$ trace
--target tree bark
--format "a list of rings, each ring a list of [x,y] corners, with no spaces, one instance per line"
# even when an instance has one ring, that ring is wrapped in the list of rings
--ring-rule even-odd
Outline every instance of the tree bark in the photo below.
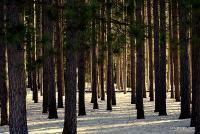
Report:
[[[23,34],[22,37],[17,39],[19,40],[12,42],[8,42],[8,66],[9,86],[9,130],[10,134],[28,134],[27,122],[26,109],[26,85],[25,80],[24,53],[25,53],[23,41]],[[7,15],[8,23],[7,21],[8,27],[9,25],[11,29],[15,29],[20,26],[23,25],[23,13],[21,13],[22,9],[17,6],[18,2],[19,1],[13,0],[8,0],[7,3]],[[16,33],[11,30],[12,31],[6,31],[11,34],[13,34],[10,36],[15,36]],[[21,31],[16,31],[19,32]]]

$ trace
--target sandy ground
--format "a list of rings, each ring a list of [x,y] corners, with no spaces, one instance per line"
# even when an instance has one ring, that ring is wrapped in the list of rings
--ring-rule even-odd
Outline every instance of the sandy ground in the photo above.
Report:
[[[172,99],[167,99],[167,110],[168,116],[158,116],[158,113],[154,113],[154,102],[149,102],[149,98],[144,99],[145,119],[139,120],[136,119],[136,112],[135,105],[130,104],[130,93],[125,94],[121,93],[116,93],[117,101],[117,106],[113,106],[113,111],[111,112],[106,110],[106,101],[99,101],[99,110],[93,110],[90,101],[91,97],[91,93],[86,93],[86,106],[87,114],[86,116],[78,117],[78,134],[194,134],[194,128],[189,128],[190,121],[189,119],[183,120],[178,119],[180,112],[180,103],[176,102]],[[64,109],[58,109],[58,114],[59,118],[55,120],[51,120],[47,119],[47,115],[42,114],[42,97],[39,98],[39,103],[35,104],[31,101],[32,97],[31,92],[28,92],[27,99],[27,106],[28,128],[30,134],[57,134],[62,133],[63,125],[64,113]],[[3,126],[5,127],[0,127],[0,134],[8,134],[8,126]]]

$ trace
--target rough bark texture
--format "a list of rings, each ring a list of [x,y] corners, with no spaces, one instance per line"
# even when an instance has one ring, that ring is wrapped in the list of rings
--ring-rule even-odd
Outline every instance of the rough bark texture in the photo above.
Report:
[[[76,107],[76,63],[76,55],[75,48],[77,47],[76,45],[78,44],[77,35],[78,37],[78,18],[74,18],[73,16],[69,16],[67,17],[66,28],[67,46],[66,53],[66,62],[65,81],[65,110],[64,125],[63,134],[76,134],[77,132],[77,126]],[[66,0],[67,4],[67,9],[68,9],[78,14],[77,8],[77,4],[78,4],[76,0]],[[73,23],[76,22],[77,22],[77,23]]]
[[[17,41],[16,41],[8,43],[8,62],[9,90],[9,130],[10,134],[28,134],[27,122],[26,109],[26,92],[25,77],[24,56],[25,51],[24,48],[23,42],[23,38],[22,38]],[[14,0],[8,0],[7,3],[8,3],[7,8],[7,19],[9,20],[7,23],[9,27],[14,29],[18,27],[23,24],[23,16],[19,7],[18,5],[17,7],[18,1]],[[10,35],[13,36],[17,33],[9,31],[9,32],[14,35]]]
[[[140,28],[140,35],[136,37],[136,46],[137,54],[136,71],[136,99],[137,115],[137,119],[144,119],[143,99],[143,83],[144,79],[143,75],[144,71],[144,46],[143,42],[144,38],[144,30],[142,24],[143,24],[142,21],[142,3],[144,1],[138,0],[136,0],[136,25],[139,30]]]
[[[160,71],[159,69],[160,77],[160,84],[159,82],[160,86],[159,93],[160,98],[159,111],[159,115],[167,115],[166,110],[166,24],[165,3],[167,1],[163,0],[160,0],[160,30],[160,62],[159,60],[160,64]]]
[[[180,0],[182,1],[178,1],[179,15],[179,24],[180,48],[180,81],[181,99],[181,113],[179,119],[183,119],[190,118],[190,97],[189,92],[190,84],[189,65],[189,28],[187,23],[189,22],[189,5],[188,0]]]

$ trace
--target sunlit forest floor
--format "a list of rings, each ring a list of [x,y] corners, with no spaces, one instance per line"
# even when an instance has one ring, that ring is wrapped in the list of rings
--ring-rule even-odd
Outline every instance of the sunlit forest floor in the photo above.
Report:
[[[126,94],[118,92],[116,93],[117,101],[117,106],[113,106],[113,111],[111,112],[106,110],[106,101],[99,101],[99,110],[93,110],[90,102],[91,98],[91,93],[86,93],[86,108],[87,114],[86,116],[78,117],[78,134],[194,134],[194,128],[189,128],[190,121],[189,119],[183,120],[178,119],[180,111],[180,102],[176,102],[172,99],[167,99],[167,110],[168,116],[158,116],[158,113],[154,113],[154,102],[149,102],[149,98],[144,99],[145,119],[139,120],[136,119],[136,112],[135,105],[130,104],[130,96],[131,98],[130,92]],[[28,92],[27,97],[27,104],[28,128],[30,134],[52,134],[61,133],[63,128],[64,113],[64,109],[58,109],[58,114],[59,118],[54,120],[47,119],[48,115],[42,114],[42,97],[39,98],[39,103],[35,105],[32,101],[32,96],[31,92]],[[8,126],[0,127],[0,134],[8,134]]]

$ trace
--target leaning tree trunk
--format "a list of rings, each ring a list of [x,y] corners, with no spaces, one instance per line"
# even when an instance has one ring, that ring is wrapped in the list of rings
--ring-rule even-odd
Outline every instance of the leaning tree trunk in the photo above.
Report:
[[[8,103],[8,94],[6,82],[6,74],[7,76],[6,71],[6,43],[4,39],[6,38],[2,39],[4,40],[0,40],[0,99],[1,115],[1,121],[0,125],[2,126],[4,125],[8,125],[8,109],[7,107]],[[0,35],[4,35],[3,36],[6,34],[2,31],[4,31],[4,23],[5,25],[4,16],[5,16],[4,3],[5,1],[1,2],[0,3],[0,12],[1,10],[0,17]]]
[[[183,119],[190,118],[190,102],[189,87],[190,83],[189,66],[189,28],[187,24],[189,21],[189,4],[188,0],[180,0],[182,1],[178,1],[179,17],[179,28],[180,52],[180,80],[181,98],[181,113],[179,119]]]
[[[14,40],[10,39],[8,45],[8,66],[9,86],[9,128],[10,134],[28,134],[27,122],[26,109],[26,89],[25,78],[24,55],[25,51],[23,41],[24,37],[23,34],[16,40]],[[16,36],[18,32],[23,32],[24,27],[23,22],[23,12],[21,13],[20,11],[24,11],[18,7],[17,4],[21,4],[17,2],[19,1],[13,0],[8,0],[7,3],[8,4],[7,9],[7,17],[8,21],[7,23],[10,27],[7,32],[12,36]],[[18,30],[17,32],[13,32],[20,27],[22,31]],[[14,29],[14,31],[13,30],[9,31],[10,29]]]

